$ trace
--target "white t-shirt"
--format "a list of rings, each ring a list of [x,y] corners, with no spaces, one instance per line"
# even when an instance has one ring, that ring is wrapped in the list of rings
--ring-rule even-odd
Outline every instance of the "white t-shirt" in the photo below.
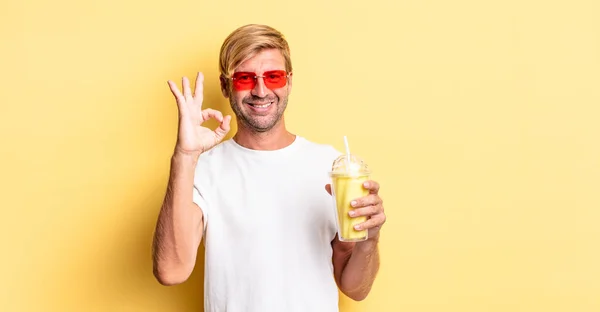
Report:
[[[273,151],[261,151],[244,148],[232,140],[225,141],[201,155],[195,172],[193,200],[200,206],[204,213],[205,275],[204,286],[205,312],[292,312],[296,311],[327,312],[338,311],[338,291],[333,274],[331,242],[336,234],[335,214],[331,197],[325,190],[325,185],[329,183],[328,173],[334,160],[340,153],[333,147],[311,142],[297,135],[295,141],[285,148]]]

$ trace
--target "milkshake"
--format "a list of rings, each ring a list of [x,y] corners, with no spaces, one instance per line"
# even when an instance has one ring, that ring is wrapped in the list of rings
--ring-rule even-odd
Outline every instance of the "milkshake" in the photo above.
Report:
[[[332,170],[329,174],[331,178],[331,187],[336,217],[339,241],[352,242],[363,241],[368,238],[368,231],[364,230],[358,231],[354,229],[355,225],[365,222],[367,218],[366,216],[354,217],[350,217],[348,213],[353,209],[349,202],[368,195],[369,191],[363,187],[363,183],[369,179],[370,171],[365,163],[358,157],[348,153],[337,158],[333,163]]]

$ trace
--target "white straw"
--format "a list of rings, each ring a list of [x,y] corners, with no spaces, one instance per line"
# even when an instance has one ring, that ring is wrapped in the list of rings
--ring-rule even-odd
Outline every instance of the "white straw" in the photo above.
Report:
[[[347,157],[348,164],[347,165],[347,169],[349,169],[350,163],[350,151],[348,141],[346,136],[344,136],[344,141]]]

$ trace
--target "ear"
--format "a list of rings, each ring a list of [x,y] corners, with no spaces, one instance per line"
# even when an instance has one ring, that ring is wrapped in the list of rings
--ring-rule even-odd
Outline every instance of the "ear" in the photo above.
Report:
[[[229,98],[230,94],[229,95],[228,80],[222,75],[220,75],[220,85],[222,93],[225,98]]]
[[[291,92],[292,88],[293,73],[290,73],[288,79],[288,96]]]

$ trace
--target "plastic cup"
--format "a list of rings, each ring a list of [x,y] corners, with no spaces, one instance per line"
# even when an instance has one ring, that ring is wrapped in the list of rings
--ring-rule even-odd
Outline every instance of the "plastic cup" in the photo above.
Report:
[[[354,242],[363,241],[368,239],[368,230],[363,230],[358,231],[353,227],[368,220],[366,216],[356,217],[350,217],[348,213],[354,209],[350,204],[351,201],[368,195],[369,191],[363,187],[363,183],[369,179],[371,172],[365,162],[357,156],[350,154],[340,155],[333,163],[332,169],[329,175],[331,179],[331,188],[337,223],[338,236],[340,241],[347,242]]]

